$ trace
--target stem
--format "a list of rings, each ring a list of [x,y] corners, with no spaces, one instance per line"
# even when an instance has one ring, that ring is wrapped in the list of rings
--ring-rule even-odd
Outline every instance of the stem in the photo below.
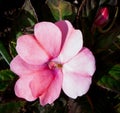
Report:
[[[82,10],[82,9],[86,2],[86,0],[83,0],[77,12],[76,21],[76,23],[80,23],[78,22],[80,13]]]
[[[94,113],[94,107],[90,97],[87,95],[86,96],[89,103],[93,113]]]
[[[61,8],[60,5],[58,9],[59,13],[59,20],[62,20],[62,17]]]

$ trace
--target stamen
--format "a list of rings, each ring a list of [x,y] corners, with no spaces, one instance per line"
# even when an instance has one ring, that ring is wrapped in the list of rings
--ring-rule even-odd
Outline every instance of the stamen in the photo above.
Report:
[[[62,64],[58,64],[57,62],[52,61],[48,63],[48,67],[51,69],[60,68],[62,68]]]

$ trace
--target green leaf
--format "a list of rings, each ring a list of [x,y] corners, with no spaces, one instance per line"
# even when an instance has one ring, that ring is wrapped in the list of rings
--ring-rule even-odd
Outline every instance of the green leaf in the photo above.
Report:
[[[116,64],[118,65],[115,65],[109,70],[107,75],[102,76],[101,78],[97,83],[98,85],[109,90],[114,91],[120,93],[120,64]]]
[[[4,60],[7,62],[8,66],[11,60],[11,58],[9,54],[1,41],[0,42],[0,53],[4,59]]]
[[[64,18],[70,15],[72,15],[72,5],[70,4],[71,3],[63,0],[48,0],[47,3],[47,4],[49,7],[55,19],[55,20],[59,20],[66,19]]]
[[[0,113],[20,113],[20,110],[24,107],[25,103],[24,101],[17,101],[19,102],[15,101],[11,101],[13,102],[3,103],[1,103],[0,106]]]
[[[0,72],[0,92],[2,92],[6,90],[6,89],[9,85],[10,84],[11,84],[14,79],[15,76],[14,75],[10,70],[3,70],[1,71]]]
[[[115,106],[116,113],[120,113],[120,103]]]
[[[116,113],[120,113],[120,94],[115,95],[117,96],[112,96],[114,99],[114,104],[115,102],[114,106],[114,111],[115,109]]]
[[[120,49],[120,32],[119,27],[117,27],[113,29],[109,32],[102,34],[98,36],[94,37],[96,41],[95,44],[95,49],[96,53],[99,53],[108,50],[106,51],[111,50],[111,53],[113,50],[113,53],[116,49]]]
[[[17,55],[16,48],[16,42],[12,41],[9,43],[9,49],[12,57],[15,57]]]
[[[28,18],[26,18],[30,23],[30,24],[32,27],[35,23],[36,22],[38,21],[37,16],[33,7],[30,0],[25,0],[25,2],[23,6],[23,10],[25,10],[25,11],[30,13],[29,17],[27,14],[26,16],[28,16]],[[30,16],[31,14],[31,18]]]
[[[31,3],[30,0],[25,0],[25,2],[22,8],[20,9],[19,14],[14,22],[13,26],[12,30],[13,28],[12,35],[11,37],[15,37],[13,38],[15,39],[21,35],[23,34],[30,33],[32,32],[30,31],[34,31],[32,29],[34,28],[32,28],[35,24],[35,23],[39,22],[38,21],[34,8],[33,8]],[[12,41],[14,42],[17,40]]]
[[[11,54],[11,56],[14,56],[12,57],[16,56],[16,48],[15,50],[16,43],[16,39],[20,36],[25,34],[29,34],[33,33],[33,27],[38,21],[34,8],[33,8],[31,3],[30,0],[25,0],[25,1],[22,7],[19,12],[19,14],[14,21],[12,28],[11,35],[11,37],[10,35],[11,40],[9,44],[9,50]]]

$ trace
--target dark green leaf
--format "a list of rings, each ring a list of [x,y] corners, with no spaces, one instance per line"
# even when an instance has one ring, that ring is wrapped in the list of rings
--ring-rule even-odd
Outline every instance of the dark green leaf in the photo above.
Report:
[[[95,7],[97,6],[97,4],[95,0],[89,0],[91,1],[87,0],[83,6],[82,9],[82,17],[87,17],[91,15],[92,14],[92,10],[96,8]]]
[[[120,103],[115,106],[116,113],[120,113]]]
[[[25,2],[22,8],[20,9],[19,14],[16,18],[16,20],[14,20],[13,26],[11,34],[11,40],[9,44],[9,47],[11,55],[12,56],[14,57],[16,54],[16,48],[15,50],[16,42],[16,38],[17,38],[22,35],[24,34],[33,33],[33,27],[36,22],[38,22],[38,20],[35,12],[34,9],[31,4],[30,0],[25,0]]]
[[[120,94],[119,94],[114,97],[114,101],[116,101],[115,105],[114,106],[114,111],[115,109],[116,113],[120,113]]]
[[[23,6],[20,10],[19,14],[14,22],[13,27],[12,36],[10,37],[15,37],[15,40],[17,36],[18,37],[24,33],[27,34],[28,33],[32,33],[30,32],[34,30],[31,30],[35,23],[39,21],[38,20],[35,12],[34,9],[31,4],[30,0],[25,0],[25,2]],[[13,41],[14,42],[17,40]]]
[[[102,77],[97,83],[98,85],[109,90],[114,91],[120,93],[120,64],[116,64],[118,65],[115,65],[109,70],[107,75],[102,76]]]
[[[4,46],[0,40],[0,53],[4,59],[8,64],[8,66],[11,60],[11,58],[9,54]]]
[[[119,27],[117,27],[115,28],[109,32],[105,33],[95,37],[96,38],[95,41],[96,39],[95,46],[95,50],[97,53],[108,50],[112,50],[110,51],[113,52],[117,49],[120,49],[120,32]]]
[[[68,104],[68,109],[69,113],[93,113],[93,108],[92,107],[94,106],[90,105],[92,103],[89,103],[89,101],[87,97],[85,96],[83,96],[77,99],[78,100],[73,99],[69,99],[68,103],[67,106]]]
[[[70,4],[71,3],[63,0],[48,0],[47,3],[55,19],[55,20],[59,20],[66,19],[64,18],[70,15],[72,15],[72,5]]]
[[[117,0],[100,0],[100,1],[99,5],[103,5],[108,4],[112,6],[118,5],[117,4]]]
[[[16,42],[12,41],[9,43],[9,49],[12,57],[15,57],[17,55],[16,48]]]
[[[35,23],[36,22],[38,21],[37,16],[33,7],[30,1],[31,0],[25,0],[25,2],[23,6],[23,10],[25,10],[25,11],[30,13],[31,17],[29,16],[28,15],[26,19],[30,22],[30,24],[32,27]]]
[[[25,104],[25,102],[21,101],[16,102],[18,101],[13,101],[11,102],[5,103],[1,103],[0,106],[0,113],[20,113],[20,111]]]
[[[1,71],[0,72],[0,91],[2,91],[2,92],[6,90],[6,89],[9,85],[14,79],[14,74],[9,70],[3,70]]]

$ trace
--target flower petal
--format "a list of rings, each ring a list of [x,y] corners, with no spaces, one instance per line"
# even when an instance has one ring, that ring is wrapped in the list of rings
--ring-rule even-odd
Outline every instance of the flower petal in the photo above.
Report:
[[[71,33],[74,29],[72,25],[69,21],[65,20],[66,21],[62,20],[55,23],[55,25],[57,25],[61,31],[62,35],[62,43],[61,47],[62,47],[67,37],[69,37]]]
[[[10,65],[10,69],[15,73],[21,77],[26,75],[30,75],[29,74],[34,72],[35,71],[40,70],[41,66],[37,65],[33,65],[29,64],[22,60],[20,56],[18,55],[11,61]]]
[[[43,50],[36,40],[34,36],[30,35],[24,35],[20,37],[19,37],[17,41],[17,44],[16,49],[20,57],[26,62],[30,64],[36,65],[40,65],[46,62],[46,60],[47,62],[49,58],[45,51]]]
[[[44,93],[42,92],[45,92],[49,86],[52,81],[53,81],[54,75],[52,71],[46,68],[46,69],[39,71],[36,73],[35,74],[33,79],[30,84],[30,87],[32,91],[32,93],[34,97],[38,97]]]
[[[47,90],[47,91],[44,92],[39,98],[40,98],[40,102],[42,106],[43,106],[49,103],[50,105],[52,103],[59,97],[61,90],[62,85],[63,75],[61,71],[62,70],[57,70],[56,72],[56,76],[55,74],[54,79],[51,83]]]
[[[36,24],[34,29],[35,35],[37,39],[41,45],[51,57],[55,57],[59,54],[61,45],[61,41],[62,35],[61,37],[61,32],[58,27],[54,24],[50,22],[41,22],[37,24]]]
[[[64,68],[69,68],[70,71],[74,72],[79,73],[86,76],[87,75],[88,75],[92,76],[94,73],[96,68],[95,67],[95,59],[91,51],[87,48],[83,48],[75,57],[68,62],[64,64],[63,68],[66,67]]]
[[[81,49],[83,45],[83,43],[82,34],[80,30],[73,30],[70,35],[70,36],[66,38],[65,42],[59,56],[61,60],[62,63],[64,63],[68,61],[78,53]]]
[[[15,88],[14,88],[16,96],[18,96],[18,97],[26,99],[28,101],[33,101],[37,99],[36,97],[33,97],[31,90],[29,86],[31,79],[32,81],[33,76],[25,76],[27,77],[22,77],[18,80],[17,81],[15,85]]]
[[[64,75],[63,80],[62,88],[65,94],[69,96],[70,97],[75,99],[76,98],[79,96],[81,96],[85,94],[88,90],[90,86],[91,82],[91,76],[87,76],[81,75],[77,73],[72,72],[68,71],[70,70],[64,69],[63,74]]]
[[[93,55],[90,51],[89,49],[85,48],[83,48],[82,51],[80,51],[78,55],[77,55],[72,59],[70,61],[63,65],[63,76],[64,74],[63,81],[63,90],[68,96],[72,98],[77,98],[75,97],[80,96],[86,93],[88,90],[90,86],[91,82],[92,75],[94,74],[95,70],[95,60]]]

